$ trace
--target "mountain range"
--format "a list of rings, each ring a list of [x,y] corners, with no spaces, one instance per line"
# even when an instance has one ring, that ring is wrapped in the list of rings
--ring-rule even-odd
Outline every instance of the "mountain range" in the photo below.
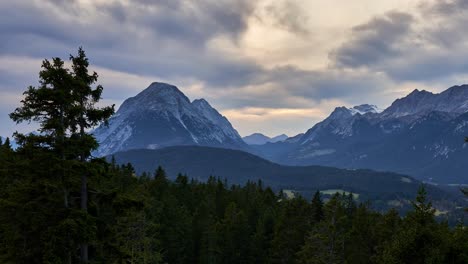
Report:
[[[361,168],[396,172],[411,175],[421,180],[440,183],[468,183],[468,148],[463,139],[468,133],[468,85],[452,87],[439,94],[435,94],[425,91],[415,90],[407,96],[397,100],[389,107],[382,111],[378,111],[374,106],[364,105],[352,108],[339,107],[334,110],[329,117],[314,126],[293,142],[287,140],[283,142],[266,144],[256,148],[256,153],[271,160],[290,165],[324,165],[350,169]]]
[[[104,156],[121,151],[136,149],[158,149],[171,146],[194,145],[243,150],[280,164],[300,166],[313,165],[329,166],[347,169],[370,169],[382,171],[390,171],[410,175],[422,181],[447,184],[451,183],[464,184],[468,183],[468,148],[463,139],[468,133],[468,85],[454,86],[438,94],[425,91],[415,90],[405,97],[396,100],[387,108],[383,110],[374,105],[366,104],[350,107],[338,107],[324,120],[318,123],[304,133],[288,138],[284,135],[273,139],[258,133],[242,138],[225,117],[220,114],[203,99],[191,101],[175,86],[163,83],[152,83],[149,87],[134,97],[125,100],[117,112],[109,121],[109,126],[101,126],[93,132],[101,145],[94,155]]]
[[[263,134],[259,133],[254,133],[250,135],[243,137],[244,142],[248,144],[249,145],[262,145],[268,143],[272,143],[281,142],[287,139],[288,137],[287,135],[283,134],[276,136],[271,138]]]

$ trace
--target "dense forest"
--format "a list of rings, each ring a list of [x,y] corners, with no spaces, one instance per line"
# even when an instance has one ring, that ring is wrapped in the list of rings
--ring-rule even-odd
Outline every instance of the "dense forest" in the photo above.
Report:
[[[15,135],[20,147],[13,151],[8,140],[0,144],[0,263],[468,263],[468,230],[462,223],[454,227],[435,220],[435,213],[422,185],[414,201],[412,210],[402,217],[394,209],[384,213],[374,212],[367,203],[356,203],[352,196],[338,193],[325,201],[317,191],[312,197],[289,197],[281,192],[276,193],[260,182],[249,182],[244,185],[230,185],[222,179],[212,178],[205,182],[196,181],[185,175],[179,175],[175,181],[169,181],[163,168],[159,167],[152,174],[144,173],[137,175],[131,164],[121,165],[92,157],[91,153],[97,146],[96,140],[86,131],[107,119],[113,112],[113,107],[95,108],[101,96],[102,87],[94,85],[97,80],[97,73],[88,73],[88,60],[81,48],[76,56],[70,56],[72,70],[65,69],[63,61],[57,58],[43,63],[39,87],[29,87],[21,106],[10,115],[15,122],[39,122],[40,134]]]
[[[164,170],[159,168],[151,175],[136,176],[131,165],[120,166],[100,160],[89,162],[89,205],[87,214],[79,209],[80,188],[76,170],[72,167],[67,168],[69,196],[69,206],[65,207],[63,201],[63,184],[51,172],[56,165],[53,159],[41,150],[24,150],[12,151],[6,141],[1,148],[0,155],[1,188],[0,193],[0,263],[79,263],[79,248],[83,240],[90,244],[90,263],[468,263],[468,229],[461,225],[450,229],[447,223],[437,223],[434,218],[434,212],[422,189],[414,203],[414,209],[402,219],[394,209],[382,214],[370,210],[367,204],[356,204],[351,196],[337,193],[325,203],[318,192],[310,199],[299,197],[289,199],[281,193],[277,194],[260,182],[229,186],[220,179],[211,178],[208,182],[198,182],[181,175],[173,182],[167,180]]]

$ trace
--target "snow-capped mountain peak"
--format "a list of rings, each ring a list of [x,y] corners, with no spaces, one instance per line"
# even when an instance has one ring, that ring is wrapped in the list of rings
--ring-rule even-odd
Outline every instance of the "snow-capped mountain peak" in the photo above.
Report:
[[[380,109],[375,105],[365,104],[361,104],[363,105],[359,105],[349,108],[348,108],[344,106],[340,107],[336,107],[335,109],[330,115],[327,119],[331,119],[335,120],[340,119],[346,119],[351,118],[356,115],[358,114],[360,115],[364,115],[368,113],[379,113],[383,111]]]
[[[245,144],[227,119],[220,114],[203,99],[199,99],[192,102],[175,86],[164,83],[154,82],[147,88],[135,96],[125,100],[117,112],[109,121],[109,127],[101,126],[93,132],[101,146],[94,154],[100,156],[108,155],[120,151],[139,148],[157,148],[176,145],[201,145],[234,148],[243,148]]]
[[[327,119],[334,120],[340,120],[350,118],[353,116],[353,112],[348,108],[343,106],[341,107],[336,107],[334,110]]]
[[[352,112],[353,115],[358,114],[363,115],[369,113],[379,113],[383,111],[376,106],[377,105],[366,104],[362,104],[348,109]]]
[[[415,90],[405,97],[404,97],[393,102],[391,106],[384,111],[382,117],[386,118],[391,117],[395,118],[412,115],[421,115],[433,111],[462,114],[468,111],[468,85],[462,85],[460,86],[454,86],[441,93],[436,94],[423,90]]]

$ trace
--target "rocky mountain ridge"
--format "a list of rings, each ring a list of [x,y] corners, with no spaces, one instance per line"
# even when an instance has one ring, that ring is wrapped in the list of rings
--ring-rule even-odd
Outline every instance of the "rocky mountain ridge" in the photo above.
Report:
[[[125,100],[117,112],[109,121],[108,126],[103,125],[97,128],[93,133],[100,143],[100,147],[94,154],[98,156],[104,156],[120,151],[132,149],[153,149],[176,145],[193,145],[212,146],[241,149],[247,147],[240,136],[225,117],[220,114],[203,99],[197,99],[192,102],[175,86],[169,84],[155,82],[134,97]]]

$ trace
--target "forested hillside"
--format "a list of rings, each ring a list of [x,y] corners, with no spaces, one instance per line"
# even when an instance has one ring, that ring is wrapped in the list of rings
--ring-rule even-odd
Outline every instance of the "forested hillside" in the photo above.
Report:
[[[154,171],[158,166],[162,166],[167,172],[169,179],[174,180],[179,173],[186,174],[190,177],[204,182],[211,176],[218,177],[230,184],[244,184],[249,181],[256,182],[260,180],[275,191],[286,190],[293,193],[297,193],[305,197],[310,197],[318,190],[328,193],[336,191],[354,192],[356,201],[361,202],[372,201],[371,208],[382,211],[394,208],[402,213],[411,208],[411,201],[415,196],[422,182],[406,175],[387,172],[378,172],[370,170],[351,170],[320,166],[286,166],[271,162],[249,153],[237,150],[198,146],[176,146],[153,150],[143,149],[120,152],[108,157],[108,162],[114,158],[117,164],[124,164],[131,163],[138,174]],[[458,189],[453,192],[445,191],[436,186],[430,185],[425,187],[435,208],[442,212],[445,218],[455,219],[460,216],[461,210],[456,207],[466,206],[467,202],[461,199],[462,194]]]

